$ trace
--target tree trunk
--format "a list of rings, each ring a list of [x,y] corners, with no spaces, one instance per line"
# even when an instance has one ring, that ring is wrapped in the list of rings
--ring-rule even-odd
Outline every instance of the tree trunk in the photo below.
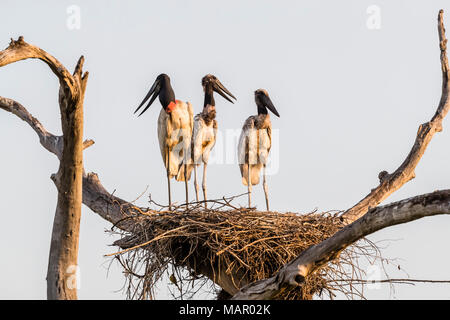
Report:
[[[12,40],[6,49],[0,52],[0,67],[19,61],[27,59],[38,59],[46,63],[58,78],[60,82],[59,99],[63,136],[59,137],[54,136],[45,130],[38,120],[31,116],[20,104],[8,99],[2,99],[0,104],[2,108],[12,112],[31,125],[40,135],[40,141],[46,148],[57,155],[60,161],[59,171],[51,177],[58,190],[58,198],[51,240],[47,278],[47,299],[77,299],[77,264],[82,195],[83,165],[83,148],[92,144],[91,140],[83,144],[83,102],[88,73],[83,74],[82,69],[84,58],[80,57],[72,76],[58,60],[43,50],[25,42],[22,36],[16,41]]]
[[[75,100],[66,94],[63,86],[61,86],[59,102],[60,102],[62,127],[63,131],[63,145],[62,156],[58,173],[52,176],[58,189],[58,197],[56,211],[54,219],[49,258],[47,278],[47,299],[77,299],[78,256],[79,236],[82,196],[83,152],[83,95]]]

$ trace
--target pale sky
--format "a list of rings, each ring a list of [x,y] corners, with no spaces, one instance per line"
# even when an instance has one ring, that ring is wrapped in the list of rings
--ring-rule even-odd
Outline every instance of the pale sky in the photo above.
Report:
[[[450,31],[450,6],[447,1],[268,1],[39,1],[1,0],[0,47],[6,48],[11,39],[23,35],[26,41],[47,50],[72,71],[80,55],[85,55],[85,67],[90,73],[85,99],[85,137],[95,140],[95,145],[85,151],[85,169],[98,173],[104,187],[124,199],[133,200],[148,187],[147,194],[136,203],[145,206],[149,191],[158,202],[167,202],[165,172],[159,151],[156,129],[160,105],[158,101],[140,118],[132,114],[159,73],[170,75],[177,99],[191,102],[196,113],[202,109],[203,97],[200,80],[207,73],[213,73],[238,99],[233,105],[217,96],[217,118],[220,129],[238,132],[247,117],[257,112],[252,92],[259,88],[267,89],[281,117],[272,117],[272,125],[279,135],[273,150],[280,166],[268,178],[271,208],[280,211],[343,210],[353,205],[378,184],[378,173],[383,170],[391,172],[399,166],[411,148],[418,126],[431,118],[440,99],[441,81],[437,27],[438,10],[444,8],[446,26]],[[0,210],[3,228],[0,234],[0,299],[45,299],[47,266],[52,224],[56,203],[56,190],[49,176],[59,169],[56,157],[43,149],[33,131],[15,116],[0,111],[0,143],[2,152],[0,163]],[[402,271],[392,268],[390,277],[450,280],[449,217],[437,216],[382,230],[370,236],[371,240],[389,240],[383,256],[399,259]],[[82,285],[78,293],[80,299],[125,299],[120,290],[124,281],[121,269],[115,262],[107,272],[111,259],[103,256],[117,250],[110,245],[116,238],[104,232],[112,226],[83,205],[79,259]],[[43,62],[30,60],[0,68],[0,95],[19,101],[53,133],[61,134],[58,104],[58,81]],[[416,170],[416,178],[387,199],[385,203],[449,187],[450,175],[450,119],[444,119],[444,131],[434,137]],[[394,293],[385,285],[366,291],[366,297],[373,299],[450,299],[450,285],[426,284],[413,286],[397,285]],[[224,162],[209,165],[208,184],[210,198],[217,198],[245,192],[237,164]],[[369,29],[370,6],[380,9],[379,28]],[[264,210],[264,194],[260,185],[254,187],[254,204]],[[173,182],[174,201],[184,200],[184,184]],[[74,4],[80,11],[80,28],[73,28],[70,8]],[[171,298],[163,282],[155,297]],[[246,197],[237,202],[246,205]]]

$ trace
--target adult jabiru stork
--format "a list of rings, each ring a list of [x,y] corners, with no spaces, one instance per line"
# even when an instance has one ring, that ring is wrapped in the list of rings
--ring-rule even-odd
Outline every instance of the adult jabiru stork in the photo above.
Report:
[[[207,166],[211,150],[215,146],[218,124],[217,126],[214,92],[216,92],[228,101],[234,103],[230,98],[236,99],[230,91],[224,87],[217,77],[211,74],[208,74],[202,78],[202,85],[204,92],[204,104],[202,112],[196,115],[194,119],[194,124],[192,140],[194,176],[194,185],[196,193],[196,200],[199,201],[199,189],[197,181],[197,167],[203,163],[203,169],[202,186],[205,205],[205,209],[207,206],[207,195],[206,178]]]
[[[162,107],[158,120],[158,137],[161,154],[166,169],[168,188],[169,210],[171,210],[172,201],[171,196],[170,179],[175,177],[177,181],[184,181],[186,194],[186,206],[188,206],[188,187],[187,182],[190,178],[187,175],[187,170],[181,170],[182,166],[189,162],[184,160],[190,159],[189,151],[192,134],[193,122],[193,112],[192,105],[188,102],[184,102],[175,99],[175,95],[171,85],[169,76],[165,74],[160,74],[156,79],[149,91],[141,103],[135,111],[135,113],[143,106],[148,99],[150,99],[149,103],[139,115],[140,116],[147,110],[158,96]]]
[[[272,102],[266,90],[259,89],[254,92],[255,96],[255,101],[257,106],[258,114],[247,118],[243,126],[238,145],[238,153],[240,170],[242,178],[242,183],[248,187],[248,206],[251,207],[251,198],[252,186],[259,183],[261,167],[263,169],[263,187],[265,195],[266,205],[267,210],[269,210],[268,191],[266,176],[266,165],[268,160],[268,156],[271,148],[271,131],[272,127],[268,110],[269,110],[278,117],[281,117]]]

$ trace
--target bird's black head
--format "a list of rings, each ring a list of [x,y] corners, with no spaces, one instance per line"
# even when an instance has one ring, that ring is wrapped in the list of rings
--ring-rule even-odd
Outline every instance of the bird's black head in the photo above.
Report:
[[[202,87],[205,89],[206,86],[209,86],[213,84],[217,79],[218,78],[211,74],[206,74],[202,79]]]
[[[235,103],[228,97],[230,97],[236,100],[236,99],[232,93],[221,84],[217,77],[211,74],[208,74],[202,78],[202,86],[204,90],[205,94],[205,107],[206,105],[207,104],[214,105],[213,92],[214,91],[218,93],[227,100],[232,103]]]
[[[170,85],[170,78],[167,74],[163,73],[162,73],[156,78],[155,82],[157,82],[161,83],[162,86],[165,86]]]
[[[147,110],[157,97],[159,97],[160,102],[164,109],[167,109],[171,102],[175,102],[175,95],[170,83],[170,77],[166,74],[163,73],[158,76],[147,94],[144,99],[135,111],[135,114],[150,97],[149,102],[142,112],[138,115],[140,116]]]
[[[264,89],[259,89],[254,92],[255,96],[255,101],[257,105],[258,109],[258,114],[267,114],[267,109],[269,109],[272,113],[278,117],[280,117],[280,116],[278,112],[272,102],[267,91]]]

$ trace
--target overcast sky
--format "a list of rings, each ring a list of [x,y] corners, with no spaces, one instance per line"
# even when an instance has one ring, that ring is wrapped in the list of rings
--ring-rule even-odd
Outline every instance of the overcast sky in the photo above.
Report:
[[[450,31],[450,6],[447,1],[262,1],[33,1],[1,0],[0,47],[5,48],[11,39],[23,35],[26,41],[43,48],[72,70],[80,54],[85,56],[85,67],[90,73],[85,99],[85,138],[95,139],[96,144],[85,151],[85,169],[98,173],[104,187],[124,199],[133,200],[147,188],[158,202],[167,202],[165,172],[159,151],[156,133],[159,101],[138,119],[133,113],[157,75],[163,72],[170,76],[177,99],[191,102],[196,113],[202,109],[203,97],[200,81],[205,74],[212,73],[238,98],[234,106],[217,96],[217,119],[225,141],[227,132],[238,132],[247,117],[257,112],[252,91],[259,88],[267,89],[281,117],[272,117],[272,124],[278,135],[274,142],[273,156],[279,163],[268,179],[271,207],[278,211],[309,212],[316,208],[320,210],[345,209],[356,203],[378,184],[378,173],[383,170],[391,172],[397,168],[410,150],[419,125],[432,117],[440,98],[441,75],[436,21],[439,9],[444,8],[447,27]],[[0,210],[2,225],[0,236],[0,299],[45,299],[47,264],[51,231],[56,202],[56,190],[49,176],[58,170],[57,158],[41,147],[35,134],[27,125],[11,114],[0,112]],[[382,230],[369,237],[373,241],[385,240],[383,254],[390,258],[397,258],[402,270],[392,268],[391,277],[450,280],[449,217],[437,216]],[[121,289],[124,278],[115,262],[107,272],[111,259],[102,256],[117,249],[109,245],[116,239],[105,232],[111,225],[83,206],[81,225],[79,261],[81,273],[80,299],[124,299]],[[42,62],[29,60],[0,68],[0,95],[19,101],[53,133],[61,134],[58,102],[58,80]],[[443,132],[434,137],[416,170],[416,178],[390,197],[385,203],[449,187],[450,175],[450,119],[445,119]],[[229,152],[225,143],[218,149],[217,163],[209,165],[208,186],[211,199],[246,192],[241,182],[238,166],[224,159]],[[367,298],[396,299],[450,298],[450,285],[397,285],[394,293],[386,284],[366,291]],[[264,210],[264,194],[260,185],[254,187],[254,204]],[[176,202],[184,200],[184,184],[173,182],[173,198]],[[157,293],[157,299],[170,298],[164,282]],[[146,195],[137,204],[146,205]],[[246,197],[237,202],[246,205]]]

